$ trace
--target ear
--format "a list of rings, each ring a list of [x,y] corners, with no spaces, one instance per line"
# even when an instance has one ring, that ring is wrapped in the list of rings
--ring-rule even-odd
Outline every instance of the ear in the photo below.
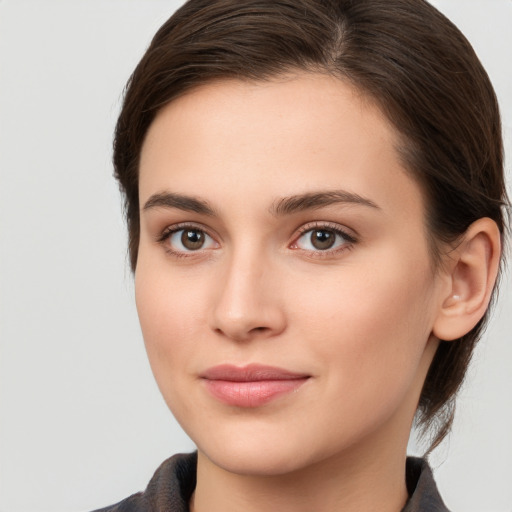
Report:
[[[468,333],[484,315],[487,309],[498,272],[501,250],[501,239],[499,230],[495,222],[488,218],[481,218],[471,224],[464,234],[458,246],[448,256],[449,260],[446,264],[448,281],[448,285],[445,290],[440,310],[433,327],[433,334],[439,339],[448,341],[457,339]]]

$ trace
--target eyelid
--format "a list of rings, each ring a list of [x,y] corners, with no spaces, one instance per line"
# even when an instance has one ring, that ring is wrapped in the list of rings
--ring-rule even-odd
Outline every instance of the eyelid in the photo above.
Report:
[[[180,231],[188,229],[202,232],[215,242],[216,249],[219,245],[216,235],[215,237],[208,228],[200,224],[193,222],[182,222],[165,227],[156,237],[156,242],[164,246],[165,250],[173,256],[182,257],[189,257],[196,256],[212,249],[213,248],[209,248],[186,251],[172,249],[169,243],[167,243],[172,235]]]
[[[289,248],[293,250],[297,250],[313,254],[317,257],[327,256],[352,248],[358,241],[358,236],[351,230],[339,224],[328,221],[315,221],[304,224],[298,229],[293,237],[293,241],[290,245]],[[332,249],[320,250],[322,249],[313,250],[303,249],[297,246],[298,240],[305,234],[314,230],[321,230],[332,231],[336,234],[344,238],[347,241],[340,247],[336,247]]]
[[[309,257],[327,257],[352,248],[358,241],[358,236],[353,230],[339,224],[329,221],[313,221],[305,224],[298,228],[293,236],[293,240],[288,246],[289,249],[300,251],[304,253],[309,253]],[[172,255],[178,257],[189,257],[198,256],[206,251],[218,248],[220,244],[218,240],[218,236],[212,234],[209,228],[199,223],[189,221],[170,225],[165,227],[156,237],[156,242],[164,246],[165,250]],[[176,250],[172,248],[168,242],[171,236],[175,233],[187,229],[200,231],[213,240],[215,247],[195,250]],[[346,242],[337,247],[323,250],[319,249],[315,250],[304,249],[297,246],[297,241],[305,234],[315,229],[318,230],[329,230],[345,239]]]

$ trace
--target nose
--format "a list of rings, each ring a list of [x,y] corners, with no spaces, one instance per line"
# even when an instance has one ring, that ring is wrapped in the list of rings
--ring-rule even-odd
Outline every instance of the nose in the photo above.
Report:
[[[285,313],[280,300],[279,288],[281,284],[278,278],[279,271],[271,263],[255,255],[251,256],[246,253],[233,255],[223,270],[217,277],[217,289],[213,303],[211,319],[211,327],[216,333],[236,341],[246,341],[256,338],[268,338],[282,333],[286,326],[286,320]]]

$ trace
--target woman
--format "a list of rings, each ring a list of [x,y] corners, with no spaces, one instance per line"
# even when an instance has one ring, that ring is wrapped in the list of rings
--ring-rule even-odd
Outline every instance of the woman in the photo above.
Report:
[[[446,436],[452,422],[454,400],[487,317],[499,272],[505,228],[504,208],[508,203],[504,185],[500,117],[492,86],[468,42],[450,22],[424,0],[243,0],[190,0],[161,27],[130,80],[116,130],[114,156],[116,175],[125,197],[131,262],[135,277],[137,308],[152,369],[167,405],[198,447],[197,454],[173,457],[162,464],[145,491],[103,511],[338,510],[447,511],[425,461],[406,458],[406,445],[414,418],[432,437],[432,449]]]

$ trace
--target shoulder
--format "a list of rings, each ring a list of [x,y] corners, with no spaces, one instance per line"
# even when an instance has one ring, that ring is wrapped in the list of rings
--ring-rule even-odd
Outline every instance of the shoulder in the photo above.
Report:
[[[197,452],[190,454],[177,454],[163,462],[154,474],[145,491],[137,493],[114,505],[93,511],[95,512],[188,512],[188,503],[195,488],[196,482]]]

